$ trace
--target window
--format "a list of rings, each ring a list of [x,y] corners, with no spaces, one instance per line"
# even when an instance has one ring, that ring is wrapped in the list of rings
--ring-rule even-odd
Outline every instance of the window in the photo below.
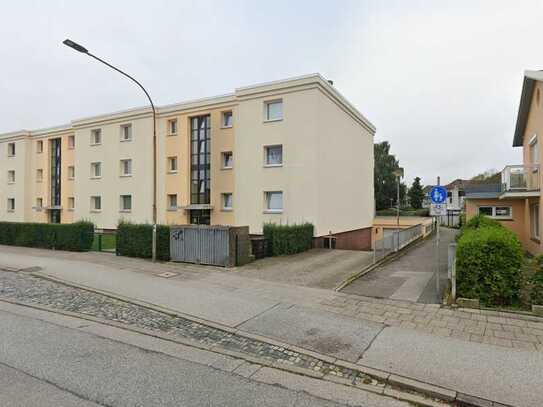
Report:
[[[167,198],[168,202],[168,210],[172,211],[173,210],[177,210],[177,194],[168,194]]]
[[[233,198],[232,193],[223,193],[222,196],[222,209],[225,210],[232,210],[233,204]]]
[[[498,219],[512,219],[512,207],[508,206],[480,206],[478,211],[479,215],[483,215]]]
[[[233,116],[232,111],[222,112],[222,127],[224,128],[228,128],[232,127],[233,120]]]
[[[67,203],[68,201],[67,207],[68,205],[68,210],[73,211],[75,207],[75,198],[73,197],[68,197]]]
[[[168,172],[173,173],[177,172],[178,167],[177,158],[178,157],[168,157]]]
[[[36,142],[36,149],[37,153],[42,153],[43,151],[43,140],[42,142],[41,140]]]
[[[120,198],[120,204],[121,212],[130,212],[132,208],[132,199],[131,195],[121,195]]]
[[[120,126],[121,132],[121,141],[131,141],[132,139],[132,125],[130,124],[125,124],[127,125],[122,125]]]
[[[43,180],[43,169],[37,169],[36,172],[36,182],[42,182]]]
[[[173,119],[168,121],[168,134],[174,136],[172,135],[177,135],[177,119]]]
[[[8,212],[12,212],[15,211],[15,198],[8,198],[7,201],[7,208]]]
[[[8,183],[11,184],[15,183],[15,170],[9,170],[8,173]]]
[[[266,212],[278,212],[276,213],[282,212],[283,208],[283,193],[280,191],[275,191],[271,192],[265,192],[265,198]]]
[[[101,211],[101,196],[91,196],[91,211]]]
[[[36,209],[42,209],[43,207],[43,197],[42,199],[41,197],[36,199]]]
[[[91,178],[100,178],[101,176],[101,162],[95,162],[91,163]]]
[[[75,167],[73,166],[68,166],[67,170],[68,172],[68,178],[69,180],[73,180],[75,177]]]
[[[8,157],[14,157],[16,152],[15,143],[8,143]]]
[[[122,159],[124,160],[120,160],[120,166],[121,176],[131,176],[132,174],[132,160],[130,159]]]
[[[95,130],[91,130],[91,145],[97,145],[101,144],[102,139],[101,136],[101,129],[93,129]]]
[[[277,100],[275,101],[265,102],[265,120],[268,121],[273,121],[282,120],[283,118],[283,104],[282,100]]]
[[[531,237],[538,240],[540,239],[539,226],[539,204],[534,204],[530,205],[530,221]]]
[[[225,169],[231,169],[233,166],[233,156],[232,152],[223,152],[222,155],[222,168]]]
[[[70,135],[69,137],[68,135],[68,149],[74,149],[75,147],[75,137],[74,135]]]
[[[277,145],[273,146],[265,146],[265,166],[281,166],[283,163],[283,156],[282,151],[283,153],[282,145]]]

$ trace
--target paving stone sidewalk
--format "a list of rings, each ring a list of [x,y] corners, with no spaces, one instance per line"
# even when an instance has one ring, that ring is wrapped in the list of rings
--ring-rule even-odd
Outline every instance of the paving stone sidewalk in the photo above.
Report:
[[[473,309],[454,309],[434,304],[423,304],[342,294],[338,293],[335,297],[322,301],[320,305],[326,310],[340,314],[393,326],[421,331],[444,337],[452,337],[468,341],[496,345],[503,347],[543,351],[543,319],[534,316],[513,314],[504,312]]]

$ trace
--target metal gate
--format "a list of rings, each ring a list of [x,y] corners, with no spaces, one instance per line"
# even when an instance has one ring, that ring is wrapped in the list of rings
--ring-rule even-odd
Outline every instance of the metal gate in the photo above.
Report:
[[[172,261],[186,262],[200,264],[223,266],[229,266],[230,241],[228,228],[219,226],[188,225],[178,227],[174,226],[170,228],[170,256]]]

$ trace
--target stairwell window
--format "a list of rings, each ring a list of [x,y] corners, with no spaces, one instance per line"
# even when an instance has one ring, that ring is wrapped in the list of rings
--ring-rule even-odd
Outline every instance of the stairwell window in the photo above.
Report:
[[[75,198],[73,197],[68,197],[68,209],[69,211],[73,211],[75,208]]]
[[[36,182],[42,182],[43,180],[43,169],[37,169],[36,172]]]
[[[75,179],[75,167],[73,166],[68,166],[68,179],[71,180]]]
[[[233,115],[232,111],[227,111],[222,113],[222,127],[225,128],[231,128],[233,124]]]
[[[283,191],[268,191],[270,192],[265,192],[264,196],[265,200],[265,213],[281,213],[283,210]]]
[[[223,152],[222,155],[222,168],[225,169],[232,169],[233,165],[233,153],[231,152]]]
[[[173,136],[177,135],[177,119],[172,119],[168,121],[168,135]]]
[[[15,198],[8,198],[7,201],[7,211],[10,212],[14,212],[15,210]]]
[[[177,157],[173,156],[172,157],[168,157],[167,163],[168,173],[177,173],[178,167],[178,162]]]
[[[283,119],[283,100],[275,100],[273,101],[268,101],[264,103],[264,111],[265,121],[278,121]]]
[[[41,210],[43,207],[43,198],[39,197],[40,198],[36,198],[36,208],[37,210]]]
[[[70,135],[69,137],[68,135],[68,149],[74,149],[75,147],[75,137],[74,135]]]
[[[132,125],[130,124],[120,125],[121,135],[121,141],[123,142],[132,140]]]
[[[232,193],[223,193],[222,196],[222,210],[227,211],[231,211],[233,208],[233,197]]]
[[[12,143],[8,143],[8,157],[14,157],[16,154],[16,147],[14,142]]]
[[[9,170],[8,173],[8,184],[14,184],[15,182],[15,170]]]
[[[40,140],[36,142],[36,151],[38,154],[43,152],[43,141]]]
[[[168,206],[168,210],[171,211],[176,211],[178,208],[177,198],[177,194],[168,194],[167,198]]]

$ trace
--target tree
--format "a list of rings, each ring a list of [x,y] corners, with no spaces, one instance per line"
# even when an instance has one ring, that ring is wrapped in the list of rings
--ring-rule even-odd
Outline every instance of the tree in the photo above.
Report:
[[[393,172],[399,167],[399,163],[395,156],[389,153],[390,149],[390,144],[386,141],[374,144],[374,160],[375,164],[374,171],[374,187],[376,206],[377,210],[388,208],[394,203],[396,202],[397,194],[397,182],[396,177]],[[405,194],[405,185],[400,187],[400,200]]]
[[[415,209],[421,209],[424,198],[423,188],[420,182],[420,177],[415,177],[415,178],[408,193],[409,199],[411,206]]]
[[[485,183],[500,183],[501,177],[501,176],[500,172],[495,169],[489,169],[471,178],[471,181],[479,181]]]

